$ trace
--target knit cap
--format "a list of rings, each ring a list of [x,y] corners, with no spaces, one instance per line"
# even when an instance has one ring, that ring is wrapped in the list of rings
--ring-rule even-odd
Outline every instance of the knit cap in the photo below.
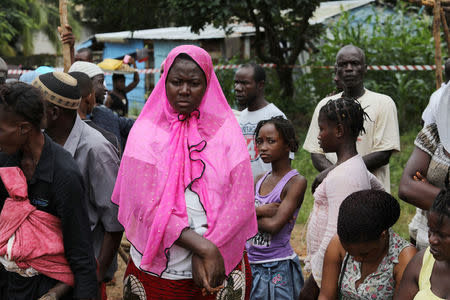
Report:
[[[77,85],[77,80],[68,74],[61,72],[53,72],[51,73],[43,74],[38,77],[33,81],[32,85],[40,89],[46,101],[63,108],[77,110],[81,101],[81,97],[79,89]]]
[[[100,67],[93,63],[82,61],[77,61],[70,67],[69,72],[81,72],[87,74],[91,80],[94,76],[99,75],[104,75],[104,73]]]

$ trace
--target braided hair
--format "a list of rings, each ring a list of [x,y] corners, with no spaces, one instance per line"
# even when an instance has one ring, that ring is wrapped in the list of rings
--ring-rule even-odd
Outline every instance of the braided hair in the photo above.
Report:
[[[429,211],[432,212],[436,212],[440,217],[440,223],[442,223],[444,219],[444,217],[446,217],[450,218],[450,195],[449,182],[449,178],[450,166],[449,168],[446,176],[445,183],[445,189],[442,189],[436,197]]]
[[[371,119],[361,106],[359,102],[352,98],[346,97],[342,97],[337,99],[328,101],[320,110],[320,114],[324,114],[328,120],[336,123],[344,125],[349,131],[352,137],[356,139],[360,134],[365,133],[364,124],[365,119]]]
[[[284,141],[288,144],[291,152],[297,152],[299,147],[299,143],[296,137],[295,130],[291,122],[281,116],[275,116],[270,119],[266,120],[262,120],[258,123],[254,133],[254,139],[256,139],[258,135],[261,128],[265,125],[270,123],[274,125],[276,129],[282,137]]]
[[[383,191],[373,190],[363,190],[351,194],[341,204],[339,211],[337,226],[337,231],[339,238],[342,243],[351,243],[375,241],[380,238],[382,232],[393,226],[397,221],[400,215],[400,206],[396,199],[389,194]]]

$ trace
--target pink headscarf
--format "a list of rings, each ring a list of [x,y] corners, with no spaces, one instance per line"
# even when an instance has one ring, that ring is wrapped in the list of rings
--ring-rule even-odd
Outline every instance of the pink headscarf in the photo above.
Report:
[[[159,275],[165,270],[167,263],[167,252],[178,238],[184,228],[189,227],[185,198],[185,189],[189,187],[198,195],[206,213],[208,228],[204,236],[218,247],[224,259],[227,275],[234,269],[242,258],[245,242],[257,233],[257,225],[254,206],[254,191],[252,174],[248,154],[241,130],[227,102],[214,72],[211,58],[206,51],[196,46],[185,45],[174,48],[165,60],[164,73],[154,89],[129,135],[112,198],[113,202],[119,205],[119,220],[125,228],[127,238],[143,256],[140,268]],[[165,84],[167,75],[176,57],[182,53],[188,54],[200,67],[206,76],[207,87],[199,108],[188,116],[178,114],[170,105],[166,96]]]

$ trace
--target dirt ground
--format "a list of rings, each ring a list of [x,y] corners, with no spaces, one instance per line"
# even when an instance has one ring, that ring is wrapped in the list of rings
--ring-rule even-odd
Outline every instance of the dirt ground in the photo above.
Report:
[[[118,260],[118,269],[115,275],[115,285],[107,285],[107,290],[108,300],[121,300],[123,292],[123,286],[122,282],[124,273],[126,268],[126,264],[123,259],[119,255]],[[305,227],[300,224],[296,224],[294,228],[293,232],[291,236],[291,244],[294,249],[299,256],[300,260],[303,261],[306,254],[306,236]],[[123,241],[126,241],[125,237]]]

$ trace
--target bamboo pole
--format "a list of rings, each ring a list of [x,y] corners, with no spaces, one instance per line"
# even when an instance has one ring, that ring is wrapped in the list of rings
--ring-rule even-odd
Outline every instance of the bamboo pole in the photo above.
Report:
[[[448,56],[450,56],[450,34],[446,18],[445,13],[443,9],[441,9],[441,14],[440,14],[444,32],[444,37],[446,41],[447,45]]]
[[[439,89],[441,86],[443,78],[442,77],[442,61],[441,54],[440,31],[440,27],[441,19],[440,21],[441,9],[440,0],[436,0],[435,3],[433,10],[434,17],[433,22],[433,35],[435,43],[435,54],[436,76],[436,89]]]
[[[59,9],[61,28],[62,34],[68,33],[67,32],[66,26],[68,25],[67,8],[67,0],[59,0]],[[70,45],[66,44],[63,44],[62,47],[64,67],[64,72],[68,72],[69,69],[71,65]]]

